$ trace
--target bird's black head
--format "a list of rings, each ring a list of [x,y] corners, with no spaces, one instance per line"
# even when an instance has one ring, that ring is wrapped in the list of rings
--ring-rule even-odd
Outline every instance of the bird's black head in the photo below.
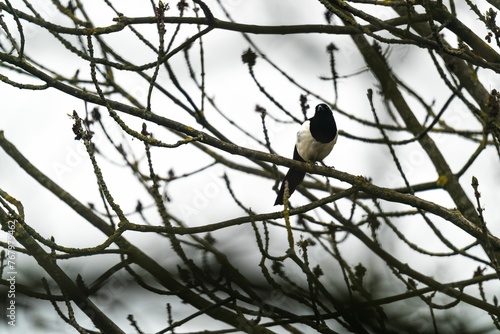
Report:
[[[322,103],[323,104],[318,104],[315,109],[315,113],[314,117],[321,118],[331,118],[333,117],[331,109],[326,104]]]
[[[331,110],[328,105],[324,104],[318,104],[315,109],[315,114],[310,120],[310,127],[311,133],[315,139],[321,142],[326,143],[330,142],[336,137],[337,133],[337,128],[336,123]]]

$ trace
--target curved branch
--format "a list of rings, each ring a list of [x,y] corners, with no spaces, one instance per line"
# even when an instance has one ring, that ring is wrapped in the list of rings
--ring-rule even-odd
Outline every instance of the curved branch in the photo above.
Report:
[[[484,235],[479,227],[469,219],[477,218],[474,207],[465,194],[456,198],[456,202],[459,209],[467,218],[458,212],[454,212],[438,205],[424,200],[412,195],[398,193],[393,190],[376,186],[362,177],[356,176],[327,167],[315,166],[267,153],[238,146],[234,144],[222,141],[203,132],[168,118],[160,116],[154,113],[147,113],[143,110],[109,99],[104,102],[99,96],[67,85],[54,79],[43,72],[12,56],[0,53],[0,59],[17,66],[45,81],[50,85],[68,94],[83,100],[100,105],[105,105],[123,112],[185,134],[192,137],[200,138],[199,142],[215,147],[225,152],[242,156],[252,161],[265,161],[299,170],[334,178],[350,184],[359,186],[362,191],[385,200],[402,203],[421,208],[448,220],[480,240],[484,240]],[[463,190],[455,179],[448,166],[440,175],[446,175],[449,181],[446,187],[452,187],[449,195],[457,195],[454,186],[461,195]],[[491,243],[500,249],[500,240],[490,235]],[[447,167],[446,160],[441,156],[442,163],[438,160],[437,168]],[[432,151],[431,157],[436,157],[438,151],[433,142],[431,147],[437,151]],[[424,136],[421,140],[425,139],[427,143],[423,148],[429,148],[430,138]],[[414,133],[419,135],[423,130],[419,124]],[[412,113],[410,119],[415,118]]]

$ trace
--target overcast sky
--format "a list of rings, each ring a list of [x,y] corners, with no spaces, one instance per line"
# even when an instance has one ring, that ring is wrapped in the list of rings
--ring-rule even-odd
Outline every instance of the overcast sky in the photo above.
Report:
[[[2,83],[0,90],[0,130],[33,164],[83,203],[100,203],[93,173],[82,143],[73,139],[72,120],[67,116],[75,110],[84,117],[84,103],[53,89],[42,91],[20,90]],[[213,31],[202,40],[205,44],[207,93],[215,98],[218,106],[251,133],[262,135],[260,116],[253,111],[258,103],[276,116],[280,112],[258,91],[241,59],[241,54],[249,46],[240,34],[227,31]],[[258,213],[275,211],[272,181],[252,178],[240,178],[242,174],[225,168],[216,168],[191,180],[192,184],[175,183],[167,190],[176,196],[171,205],[172,212],[188,221],[192,226],[221,221],[243,215],[234,205],[227,209],[231,199],[220,177],[227,171],[241,200]],[[325,46],[333,41],[338,47],[337,69],[340,76],[350,75],[364,69],[364,64],[348,36],[303,35],[251,36],[264,53],[296,80],[319,95],[334,102],[332,82],[320,80],[319,76],[329,76],[329,61]],[[0,149],[0,187],[23,202],[27,222],[45,237],[54,236],[59,244],[75,247],[93,247],[106,239],[53,195],[34,181]],[[324,24],[324,9],[318,1],[283,0],[223,0],[236,22],[265,25]],[[372,178],[375,184],[390,187],[403,186],[386,147],[373,147],[341,137],[325,163],[348,173]],[[437,111],[450,95],[435,72],[424,71],[431,63],[426,50],[395,46],[388,52],[391,66],[398,76],[424,97],[427,103],[434,101]],[[500,191],[500,171],[495,151],[489,148],[474,164],[462,179],[462,184],[472,199],[473,191],[469,185],[472,175],[478,176],[486,219],[492,232],[500,236]],[[26,35],[26,53],[41,63],[70,77],[79,69],[81,77],[89,77],[88,65],[64,49],[58,41],[45,32],[28,29]],[[365,94],[368,88],[377,89],[377,83],[369,72],[339,80],[338,107],[371,121],[371,111]],[[256,76],[285,108],[300,118],[299,97],[301,91],[291,85],[261,59],[257,59]],[[138,186],[124,181],[131,177],[128,171],[116,167],[104,159],[99,159],[114,197],[127,212],[132,212],[143,191]],[[188,172],[211,161],[192,148],[183,147],[170,154],[154,150],[159,171],[173,168],[178,173]],[[436,177],[434,169],[417,145],[406,148],[397,148],[411,183],[434,181]],[[458,171],[478,145],[448,136],[434,136],[454,171]],[[138,47],[127,32],[109,38],[109,43],[135,64],[154,61],[156,56],[142,47]],[[291,157],[298,124],[271,124],[269,135],[277,154]],[[253,237],[230,232],[219,233],[222,248],[244,261],[258,258],[261,254],[247,254],[244,243],[252,243],[252,252],[256,252]],[[452,276],[425,258],[412,257],[414,267],[434,274],[437,279],[467,279],[478,264],[469,262],[450,264],[462,266],[462,274],[452,271]],[[156,329],[164,317],[150,309],[163,304],[152,296],[151,306],[140,309],[135,305],[119,303],[120,314],[134,313],[150,331]],[[238,132],[208,106],[205,115],[236,143],[246,147],[265,150]],[[204,129],[176,109],[170,101],[155,92],[152,103],[154,112],[176,120],[183,121],[198,129]],[[480,126],[465,108],[457,102],[444,117],[454,122],[458,128],[480,130]],[[86,6],[96,26],[112,25],[115,15],[102,4],[94,1]],[[128,17],[152,16],[149,1],[123,1],[116,5]],[[138,100],[145,104],[148,84],[127,73],[117,73]],[[337,113],[336,117],[339,128],[356,135],[378,138],[380,134],[362,127]],[[152,234],[142,235],[125,235],[152,254],[168,253],[169,245],[152,244]],[[60,17],[50,1],[35,1],[45,19],[58,24],[69,25],[68,21]],[[427,239],[428,230],[409,224],[403,230],[417,243]],[[498,88],[499,78],[491,71],[480,71],[479,78],[488,90]],[[17,329],[11,333],[46,333],[32,328],[33,322],[20,315]],[[418,195],[452,208],[453,202],[441,192],[429,192]],[[182,79],[188,81],[183,55],[179,54],[170,62]],[[46,312],[39,313],[40,318],[53,319],[56,324],[62,323],[47,303],[34,302],[34,306],[44,305]],[[20,281],[31,274],[33,261],[23,258],[20,262]],[[82,267],[74,270],[91,273],[106,267],[105,263],[90,264],[82,260]],[[156,44],[158,39],[154,28],[141,26],[141,30]],[[214,0],[206,0],[216,17],[226,19]],[[467,22],[472,30],[484,31],[479,21],[471,17]],[[383,121],[390,121],[379,98],[376,106]],[[107,122],[110,132],[118,138],[121,132],[114,122]],[[165,139],[175,143],[176,137],[153,127]],[[460,238],[463,233],[449,226],[450,238]],[[304,197],[295,193],[295,205],[308,203]],[[376,13],[380,17],[391,17],[390,9],[383,9]],[[429,238],[426,246],[440,248],[439,241]],[[168,82],[168,74],[160,71],[158,83]],[[125,318],[116,321],[122,328],[130,329]],[[166,16],[178,15],[174,2]],[[352,261],[367,254],[353,250]],[[143,123],[124,116],[137,129]],[[189,26],[181,35],[188,36],[197,30]],[[483,13],[488,7],[483,0],[479,5]],[[14,7],[23,8],[20,1],[11,1]],[[311,97],[310,104],[313,108],[319,101]],[[141,146],[136,142],[131,144],[139,153]],[[167,35],[175,27],[167,25]],[[404,259],[404,249],[396,249]],[[9,72],[11,77],[27,79]],[[186,331],[201,329],[187,326]],[[5,234],[0,232],[1,240],[6,240]],[[2,33],[0,40],[5,44],[5,37]],[[98,135],[95,141],[105,140]],[[179,316],[188,311],[179,310]]]

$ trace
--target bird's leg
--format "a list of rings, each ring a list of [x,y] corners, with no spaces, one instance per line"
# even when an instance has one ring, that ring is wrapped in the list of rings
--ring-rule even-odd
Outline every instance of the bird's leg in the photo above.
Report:
[[[326,165],[322,160],[320,163],[322,166],[334,169],[336,168],[334,166],[330,166]]]

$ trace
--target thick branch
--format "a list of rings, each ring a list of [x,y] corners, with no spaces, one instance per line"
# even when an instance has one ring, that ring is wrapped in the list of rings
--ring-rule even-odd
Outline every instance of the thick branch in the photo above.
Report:
[[[182,24],[205,25],[218,29],[255,34],[307,34],[314,33],[337,34],[357,34],[362,33],[359,29],[352,27],[314,24],[270,26],[244,24],[221,20],[215,18],[211,20],[207,18],[199,17],[165,17],[161,20],[168,24]],[[73,28],[61,26],[23,12],[18,10],[14,10],[15,14],[20,18],[38,25],[50,31],[63,34],[80,35],[96,35],[107,34],[123,30],[127,25],[148,24],[157,24],[158,17],[140,17],[132,18],[123,16],[113,19],[118,23],[105,27],[97,27]],[[394,26],[405,25],[410,22],[409,17],[399,17],[385,21],[386,25]],[[429,18],[424,14],[416,14],[411,17],[411,22],[425,22]],[[379,26],[371,25],[367,25],[362,28],[374,32],[383,29]],[[0,3],[0,9],[10,13],[13,13],[6,4]]]
[[[75,302],[75,303],[92,321],[96,327],[106,333],[124,333],[116,324],[103,313],[67,275],[56,263],[53,259],[50,254],[46,253],[43,249],[26,231],[20,222],[15,220],[15,236],[17,241],[24,246],[28,252],[37,262],[54,280],[61,289],[64,295]],[[2,226],[6,225],[8,220],[12,220],[0,210],[0,218]]]

